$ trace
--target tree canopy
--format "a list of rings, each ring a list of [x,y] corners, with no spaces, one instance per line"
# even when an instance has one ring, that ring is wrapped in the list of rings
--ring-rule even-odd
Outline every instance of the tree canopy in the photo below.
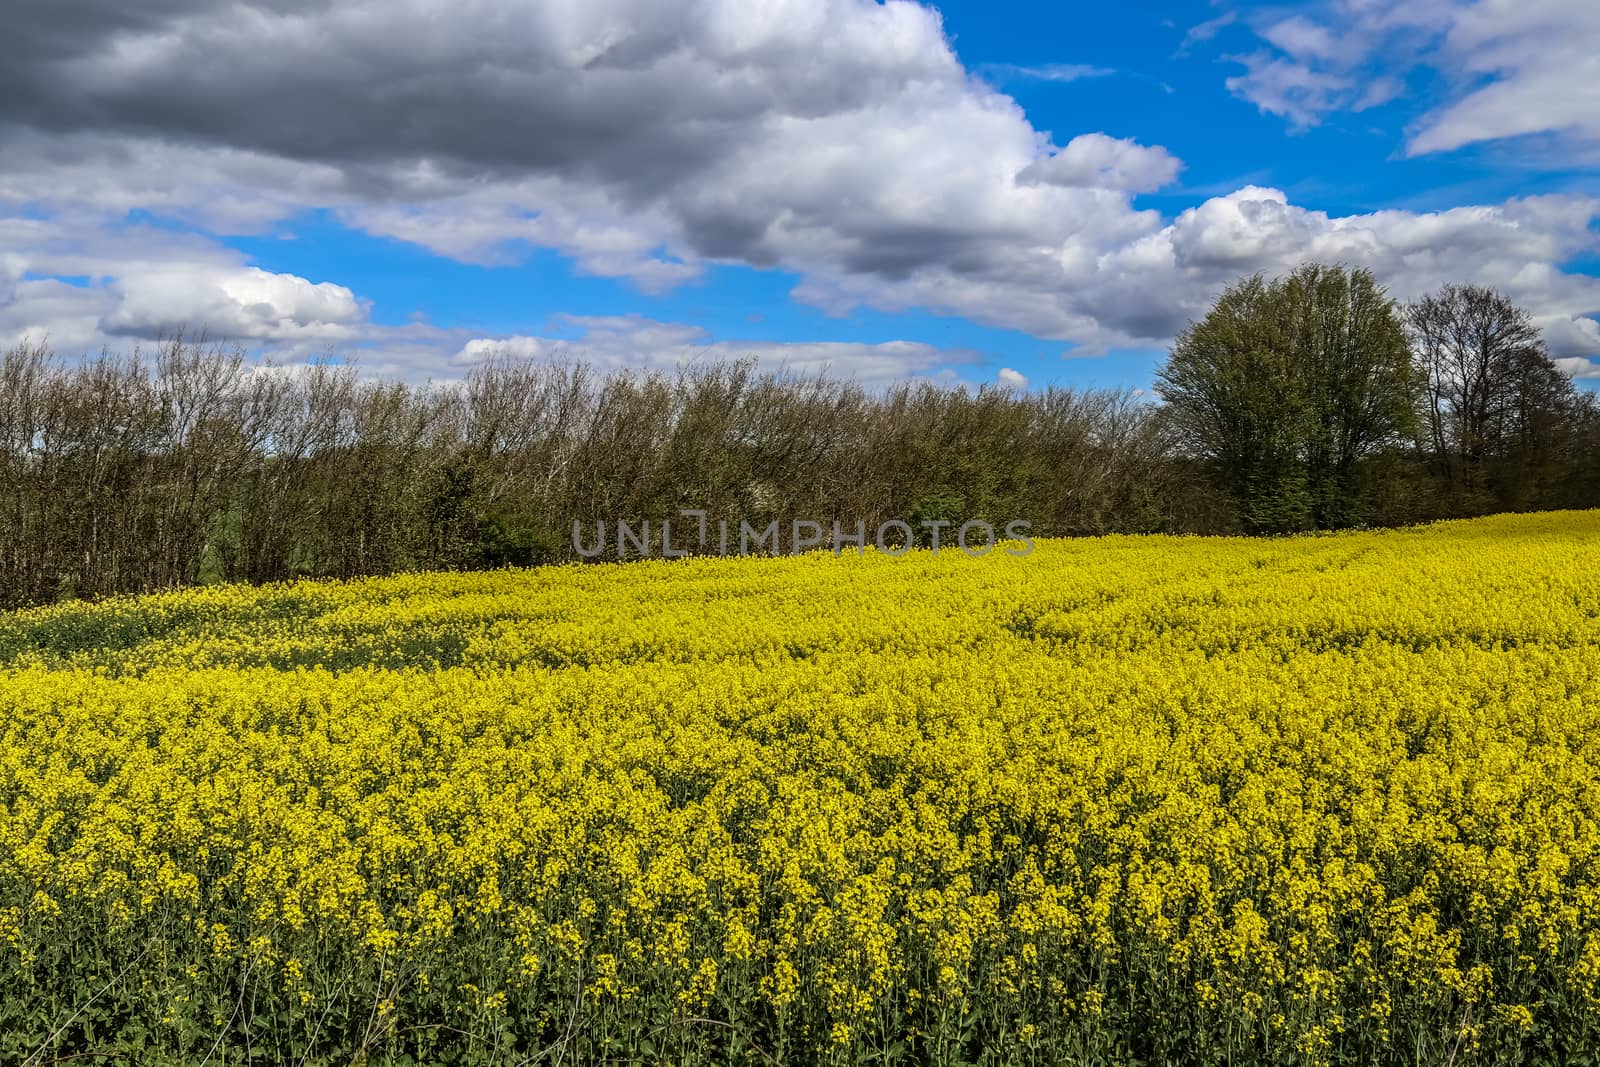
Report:
[[[1270,282],[1258,273],[1226,289],[1205,316],[1182,331],[1156,385],[1185,446],[1210,463],[1248,530],[1266,532],[1340,527],[1362,522],[1362,459],[1412,435],[1419,384],[1398,306],[1367,270],[1309,264]]]

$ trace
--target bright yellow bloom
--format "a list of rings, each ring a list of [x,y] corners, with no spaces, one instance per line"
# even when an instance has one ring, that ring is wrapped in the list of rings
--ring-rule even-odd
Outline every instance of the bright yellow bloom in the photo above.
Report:
[[[1287,540],[1139,538],[1041,542],[1032,555],[699,560],[188,591],[0,615],[0,973],[22,975],[40,1004],[75,1005],[127,968],[113,1004],[147,1003],[165,1041],[213,1040],[245,988],[252,1019],[290,1019],[298,1057],[324,1011],[351,1029],[333,1040],[427,1060],[447,1033],[519,1058],[601,1059],[614,1040],[618,1059],[681,1055],[677,1042],[752,1042],[819,1063],[900,1042],[918,1063],[953,1059],[988,1039],[1109,1063],[1137,1032],[1154,1061],[1371,1062],[1400,1047],[1416,1062],[1516,1062],[1545,1026],[1565,1025],[1570,1052],[1600,1032],[1600,515],[1555,514]],[[102,961],[78,988],[56,987],[76,958]]]

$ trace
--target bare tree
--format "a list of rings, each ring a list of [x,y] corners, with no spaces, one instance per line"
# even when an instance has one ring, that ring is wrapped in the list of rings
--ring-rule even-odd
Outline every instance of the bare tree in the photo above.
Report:
[[[1576,400],[1573,385],[1549,358],[1540,332],[1531,315],[1502,294],[1484,287],[1451,285],[1406,307],[1405,318],[1411,348],[1424,376],[1420,418],[1425,429],[1424,445],[1448,489],[1459,498],[1488,497],[1467,506],[1520,506],[1537,495],[1538,483],[1547,473]]]

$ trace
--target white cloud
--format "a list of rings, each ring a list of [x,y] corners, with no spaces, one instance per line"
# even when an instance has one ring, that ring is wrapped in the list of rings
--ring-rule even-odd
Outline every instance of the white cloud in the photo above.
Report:
[[[1077,136],[1055,154],[1034,161],[1019,173],[1018,180],[1025,184],[1049,184],[1072,187],[1118,189],[1140,192],[1152,192],[1170,184],[1182,169],[1182,163],[1163,148],[1142,146],[1130,139],[1116,139],[1099,133]]]
[[[999,371],[997,377],[998,384],[1003,388],[1014,390],[1024,390],[1028,388],[1029,382],[1026,376],[1009,367],[1002,367]]]
[[[80,351],[117,344],[121,338],[151,338],[184,330],[223,339],[259,340],[287,344],[334,343],[358,339],[367,327],[367,307],[348,288],[254,268],[238,253],[204,237],[91,217],[67,221],[0,215],[0,245],[11,249],[0,262],[0,345],[24,338],[47,339],[60,351]]]
[[[1226,79],[1229,90],[1300,127],[1315,125],[1334,113],[1375,107],[1403,94],[1405,74],[1419,67],[1431,68],[1451,87],[1445,102],[1423,114],[1412,129],[1405,148],[1411,156],[1446,151],[1472,144],[1534,134],[1550,134],[1583,143],[1600,142],[1600,95],[1589,90],[1600,78],[1600,5],[1590,0],[1323,0],[1286,16],[1272,12],[1255,20],[1256,35],[1272,49],[1233,58],[1247,67],[1245,73]]]
[[[215,234],[256,234],[312,204],[332,204],[351,194],[349,180],[337,167],[228,147],[177,144],[153,138],[97,133],[51,134],[13,127],[0,132],[0,144],[7,150],[0,164],[0,212],[33,207],[56,209],[69,218],[89,210],[112,220],[135,211],[182,219]]]
[[[1450,69],[1475,82],[1492,79],[1425,117],[1407,145],[1412,155],[1451,150],[1468,144],[1548,131],[1591,142],[1600,141],[1600,62],[1600,5],[1588,0],[1483,0],[1458,8],[1440,54]]]
[[[1590,378],[1600,376],[1600,366],[1587,357],[1600,355],[1600,323],[1593,318],[1577,318],[1556,314],[1535,317],[1548,347],[1557,357],[1556,362],[1573,377]]]
[[[1356,80],[1349,75],[1318,70],[1308,63],[1259,52],[1233,58],[1246,67],[1246,73],[1227,78],[1225,84],[1230,91],[1255,104],[1263,112],[1287,119],[1297,130],[1317,125],[1328,112],[1350,106],[1359,90]]]
[[[1600,361],[1579,357],[1558,358],[1554,361],[1561,370],[1573,379],[1584,380],[1600,380]]]
[[[466,366],[494,356],[536,360],[562,359],[580,360],[605,370],[640,368],[669,370],[688,363],[712,363],[750,359],[769,369],[780,369],[799,374],[827,373],[875,386],[914,377],[935,376],[945,380],[980,361],[978,353],[904,341],[871,344],[847,342],[797,342],[716,340],[697,326],[661,322],[638,316],[595,317],[560,316],[557,335],[517,335],[469,339],[456,354],[452,363]]]
[[[1008,64],[988,64],[982,70],[1004,77],[1014,77],[1038,81],[1064,83],[1113,75],[1117,72],[1112,68],[1083,64],[1058,63],[1032,66]]]
[[[1597,247],[1591,224],[1600,217],[1600,200],[1575,197],[1532,197],[1496,207],[1471,207],[1433,213],[1390,211],[1339,217],[1292,205],[1281,190],[1249,187],[1184,211],[1172,221],[1112,242],[1072,241],[1046,259],[1019,262],[1010,281],[964,278],[949,270],[925,270],[897,283],[844,278],[829,289],[808,281],[798,295],[829,308],[869,301],[893,307],[924,307],[1081,344],[1088,351],[1161,346],[1191,318],[1202,314],[1221,286],[1255,270],[1281,274],[1308,258],[1371,268],[1399,299],[1413,299],[1452,281],[1471,280],[1503,290],[1552,324],[1579,322],[1600,308],[1600,279],[1562,272],[1556,265]],[[1569,331],[1552,338],[1552,346],[1579,336]]]
[[[182,265],[121,276],[111,286],[119,301],[100,326],[111,334],[150,337],[167,335],[184,328],[226,338],[337,341],[354,338],[354,328],[366,321],[366,309],[348,288],[330,283],[313,283],[295,275],[272,273],[251,267],[222,271],[211,268]]]
[[[0,348],[7,348],[24,340],[49,344],[58,350],[80,353],[98,348],[107,340],[99,327],[100,320],[113,304],[110,297],[102,291],[73,285],[56,279],[38,279],[19,282],[14,288],[8,301],[0,303]]]
[[[1221,15],[1192,26],[1186,33],[1178,51],[1179,55],[1187,54],[1193,46],[1210,41],[1225,29],[1236,24],[1239,18],[1237,12],[1226,12]]]
[[[1359,56],[1360,48],[1350,38],[1341,36],[1301,15],[1294,15],[1268,25],[1261,34],[1265,39],[1290,55],[1300,59],[1347,60]]]

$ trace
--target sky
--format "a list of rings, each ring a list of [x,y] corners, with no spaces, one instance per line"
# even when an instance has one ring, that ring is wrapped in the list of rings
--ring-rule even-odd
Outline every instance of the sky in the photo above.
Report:
[[[1368,268],[1402,302],[1455,282],[1491,285],[1536,315],[1554,359],[1582,385],[1600,385],[1600,9],[1595,0],[1331,0],[1281,5],[1218,2],[1089,4],[832,0],[380,0],[9,0],[7,63],[0,67],[0,346],[41,341],[68,358],[200,334],[280,365],[330,358],[406,381],[457,380],[488,357],[584,359],[606,370],[744,357],[800,372],[825,369],[874,385],[910,377],[1004,387],[1148,387],[1173,337],[1232,280],[1313,260]]]

